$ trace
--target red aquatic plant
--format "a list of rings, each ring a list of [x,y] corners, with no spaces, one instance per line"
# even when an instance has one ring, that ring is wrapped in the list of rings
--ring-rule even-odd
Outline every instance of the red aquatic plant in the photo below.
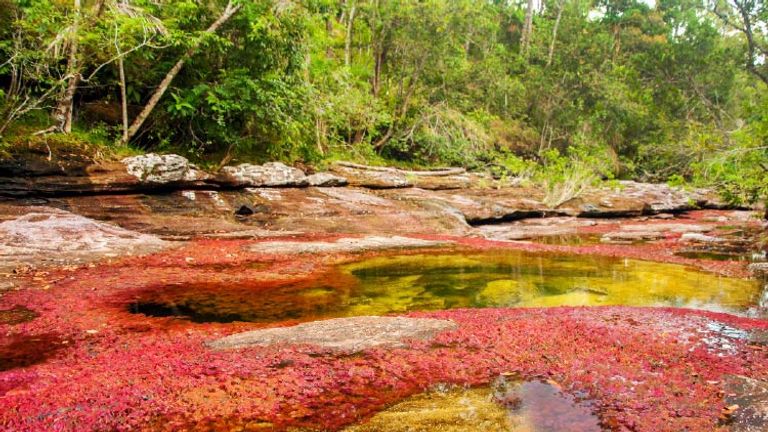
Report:
[[[262,290],[316,278],[327,265],[361,257],[344,254],[320,256],[276,256],[249,252],[243,240],[205,240],[153,255],[73,269],[56,270],[30,278],[22,288],[0,297],[0,311],[22,306],[40,315],[28,322],[0,323],[7,347],[32,347],[42,354],[0,372],[0,429],[21,431],[82,430],[225,430],[270,424],[275,430],[299,426],[333,431],[367,417],[390,404],[438,383],[485,385],[501,374],[555,380],[566,392],[588,396],[605,426],[615,430],[658,431],[709,431],[717,429],[723,407],[723,382],[730,374],[768,380],[768,350],[751,339],[768,331],[768,321],[693,310],[615,307],[530,309],[478,309],[412,313],[408,316],[447,319],[457,322],[458,329],[440,334],[432,341],[413,341],[400,349],[371,349],[351,356],[308,346],[211,350],[204,343],[223,336],[268,325],[251,323],[202,324],[171,318],[152,318],[128,313],[126,304],[149,287],[180,285],[205,281],[221,286],[258,278]],[[539,251],[591,253],[671,261],[664,252],[665,244],[635,248],[612,245],[569,247],[441,237],[467,248],[516,248]],[[22,343],[35,338],[45,341],[35,346]],[[682,257],[678,263],[695,263]]]

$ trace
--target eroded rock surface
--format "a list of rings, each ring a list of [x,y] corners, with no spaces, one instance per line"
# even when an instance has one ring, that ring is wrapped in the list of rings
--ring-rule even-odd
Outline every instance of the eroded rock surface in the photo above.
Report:
[[[581,216],[605,215],[610,216],[635,216],[643,214],[649,214],[671,212],[677,212],[699,208],[720,208],[724,206],[719,197],[711,191],[704,189],[687,190],[663,184],[641,183],[630,181],[619,181],[617,187],[605,187],[589,190],[580,197],[566,203],[560,207],[568,208],[570,212],[576,211]]]
[[[131,231],[109,224],[97,221],[65,211],[49,207],[35,207],[32,211],[16,218],[0,223],[0,266],[6,268],[24,264],[65,264],[86,262],[106,257],[116,257],[121,255],[153,252],[168,246],[165,242],[154,236]]]
[[[306,181],[309,186],[318,187],[336,187],[345,186],[348,184],[348,180],[343,177],[329,173],[322,172],[313,174],[306,177]]]
[[[121,161],[125,166],[128,173],[135,177],[142,183],[158,184],[181,183],[191,183],[209,179],[210,175],[200,170],[185,158],[181,156],[173,154],[161,155],[153,153],[125,158]]]
[[[635,230],[633,231],[614,231],[603,234],[601,238],[601,242],[608,243],[630,243],[640,241],[649,241],[663,239],[666,235],[660,231],[645,231]]]
[[[482,233],[484,237],[496,240],[526,240],[549,237],[573,236],[579,233],[580,229],[597,225],[597,222],[593,220],[571,217],[551,217],[539,219],[528,219],[501,224],[485,225],[478,226],[477,230]]]
[[[360,238],[343,238],[333,241],[298,242],[294,241],[270,241],[260,242],[248,248],[252,252],[278,254],[332,253],[344,253],[401,248],[418,248],[444,246],[450,242],[434,241],[398,236],[387,237],[381,236],[368,236]]]
[[[724,239],[718,237],[697,233],[687,232],[689,233],[685,233],[681,236],[681,240],[685,242],[702,243],[708,244],[721,243],[725,241]]]
[[[443,331],[456,329],[458,325],[452,321],[428,318],[384,317],[362,316],[363,317],[341,318],[305,323],[294,326],[251,331],[232,335],[219,339],[208,344],[213,349],[228,349],[276,345],[311,345],[330,350],[352,353],[375,347],[402,347],[409,340],[428,340]]]
[[[342,176],[348,179],[350,185],[378,189],[411,187],[413,184],[408,179],[405,174],[394,168],[382,167],[371,167],[346,163],[336,163],[330,168],[333,172]]]
[[[235,166],[228,166],[222,168],[217,179],[220,182],[232,186],[263,187],[300,187],[308,185],[307,177],[304,172],[299,169],[291,167],[279,162],[270,162],[262,165],[242,164]]]

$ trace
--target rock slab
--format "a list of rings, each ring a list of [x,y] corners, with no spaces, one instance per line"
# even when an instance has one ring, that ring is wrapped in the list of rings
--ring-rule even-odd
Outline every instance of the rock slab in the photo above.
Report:
[[[388,237],[382,236],[367,236],[360,238],[343,238],[333,241],[298,242],[292,241],[268,241],[257,243],[249,248],[250,252],[277,254],[335,253],[345,253],[400,248],[413,248],[443,246],[450,242],[434,241],[407,237],[395,236]]]
[[[305,323],[290,327],[271,328],[240,333],[228,336],[209,343],[208,346],[215,349],[230,349],[260,346],[289,345],[310,345],[333,351],[352,353],[375,347],[404,347],[407,340],[429,340],[442,331],[453,330],[458,327],[454,321],[423,318],[362,316],[362,317],[341,318]]]
[[[106,257],[115,257],[129,254],[153,252],[169,246],[166,242],[154,236],[135,232],[106,223],[97,221],[59,209],[41,206],[26,214],[0,223],[0,267],[27,264],[36,265],[46,263],[62,264],[87,262]]]
[[[221,183],[231,186],[240,187],[302,187],[308,185],[307,177],[304,172],[297,168],[291,167],[279,162],[270,162],[262,165],[246,164],[223,167],[217,179]]]

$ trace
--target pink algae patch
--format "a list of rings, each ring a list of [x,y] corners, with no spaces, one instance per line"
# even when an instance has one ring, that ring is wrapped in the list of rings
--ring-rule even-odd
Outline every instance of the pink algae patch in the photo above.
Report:
[[[315,278],[324,266],[352,258],[346,255],[285,257],[251,254],[243,248],[248,241],[198,241],[177,250],[74,271],[51,272],[46,281],[30,281],[25,288],[0,297],[2,311],[20,304],[39,313],[38,319],[13,325],[0,324],[0,331],[13,340],[53,333],[60,342],[55,355],[0,372],[0,429],[34,431],[63,430],[163,430],[198,429],[227,430],[233,427],[269,423],[277,430],[294,426],[333,431],[367,417],[393,403],[439,383],[486,385],[505,372],[527,379],[552,379],[567,392],[588,395],[604,426],[616,430],[659,431],[709,431],[716,429],[723,406],[722,381],[731,374],[762,380],[768,379],[768,350],[743,338],[729,338],[728,349],[711,345],[713,321],[747,332],[768,330],[768,321],[686,310],[615,307],[531,309],[479,309],[413,313],[408,316],[454,320],[460,327],[429,342],[415,342],[403,349],[373,349],[354,356],[342,356],[310,347],[268,347],[223,351],[207,349],[204,343],[232,333],[280,323],[199,324],[167,318],[152,318],[129,314],[124,306],[147,286],[188,283],[205,280],[218,284],[232,284],[258,278],[266,289]],[[514,244],[532,250],[626,255],[628,248],[576,248]],[[482,248],[510,247],[509,243],[453,239],[463,247]]]

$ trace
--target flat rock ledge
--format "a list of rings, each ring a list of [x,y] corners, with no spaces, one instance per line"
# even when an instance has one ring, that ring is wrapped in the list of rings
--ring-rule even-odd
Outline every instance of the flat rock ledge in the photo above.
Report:
[[[169,247],[170,244],[152,235],[135,232],[107,223],[101,222],[55,208],[40,206],[23,215],[0,223],[0,269],[29,264],[37,265],[44,264],[78,264],[104,258],[150,253]]]
[[[258,243],[248,248],[250,252],[278,254],[336,253],[348,253],[400,248],[420,248],[444,246],[451,243],[447,241],[436,241],[398,236],[367,236],[359,238],[343,238],[333,241],[300,242],[296,241],[267,241]]]
[[[239,333],[216,340],[207,344],[212,349],[230,349],[286,345],[310,345],[337,352],[354,353],[377,347],[397,348],[406,346],[407,340],[429,340],[440,332],[459,328],[454,321],[425,318],[388,317],[362,316],[361,317],[339,318],[305,323],[290,327],[272,328]]]

